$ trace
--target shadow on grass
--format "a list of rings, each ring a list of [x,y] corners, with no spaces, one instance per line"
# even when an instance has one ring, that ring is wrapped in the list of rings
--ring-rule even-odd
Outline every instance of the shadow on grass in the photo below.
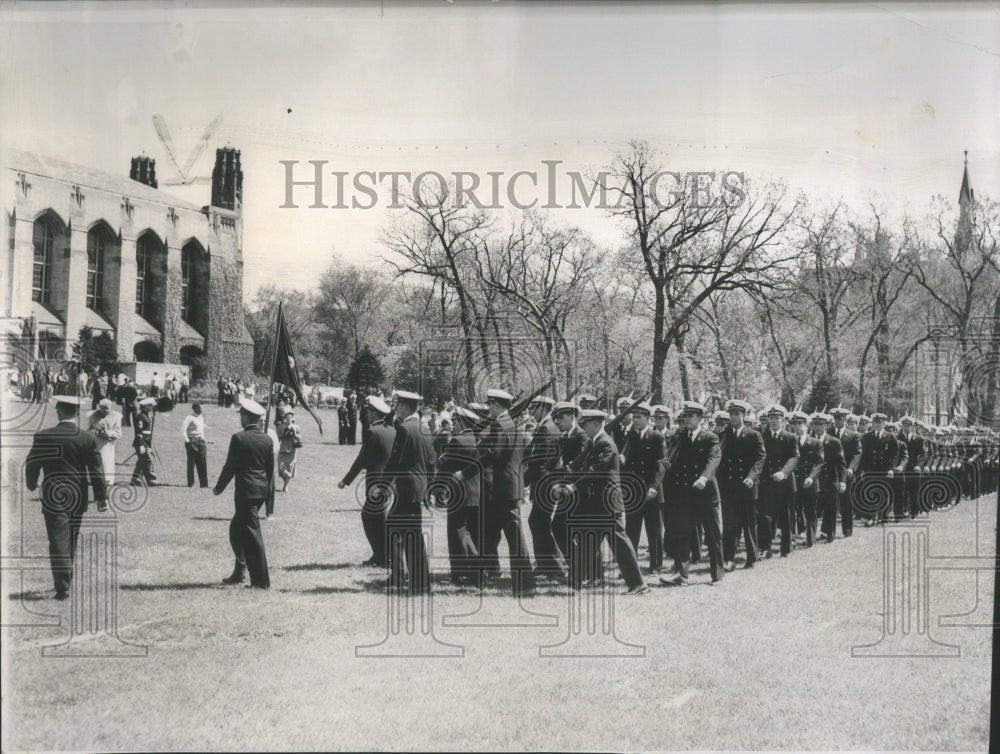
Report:
[[[364,567],[359,562],[358,564],[346,562],[336,563],[326,563],[312,562],[314,563],[297,564],[282,567],[285,571],[307,571],[316,570],[320,571],[339,570],[354,568],[360,568]]]
[[[181,582],[177,583],[149,583],[121,584],[119,588],[124,591],[179,591],[203,589],[220,589],[224,586],[219,582]]]
[[[333,594],[350,593],[359,594],[369,590],[356,587],[343,587],[329,586],[327,587],[316,587],[309,589],[301,590],[300,593],[305,594]],[[280,590],[283,591],[290,591],[288,590]]]
[[[197,521],[224,521],[228,522],[231,521],[231,517],[211,516],[196,516],[191,519]]]

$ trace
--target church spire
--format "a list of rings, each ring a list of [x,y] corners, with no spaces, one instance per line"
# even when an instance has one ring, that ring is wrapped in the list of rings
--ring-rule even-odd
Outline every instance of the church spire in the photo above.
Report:
[[[959,217],[956,230],[955,243],[957,249],[964,250],[972,243],[973,234],[975,203],[975,199],[968,171],[968,154],[967,149],[964,153],[965,157],[963,175],[959,198]]]
[[[966,149],[964,152],[964,168],[962,182],[959,197],[959,203],[960,207],[974,203],[974,193],[972,189],[968,171],[968,153]]]

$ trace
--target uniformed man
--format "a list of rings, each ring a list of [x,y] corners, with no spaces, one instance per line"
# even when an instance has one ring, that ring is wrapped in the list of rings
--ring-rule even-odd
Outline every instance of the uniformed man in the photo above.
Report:
[[[621,453],[624,449],[627,437],[632,427],[632,415],[626,414],[623,419],[616,424],[612,430],[611,435],[617,447]],[[616,410],[619,415],[626,411],[633,401],[627,397],[620,397],[616,403]]]
[[[675,550],[677,575],[672,578],[662,574],[660,582],[683,587],[688,584],[691,535],[696,523],[702,524],[708,549],[712,584],[720,583],[723,573],[722,525],[721,502],[715,475],[721,460],[721,452],[718,435],[700,426],[706,410],[699,402],[685,401],[678,417],[679,428],[674,473],[677,493],[676,510]]]
[[[436,461],[431,435],[421,427],[418,408],[423,396],[409,391],[397,391],[395,437],[384,472],[387,479],[392,481],[394,488],[394,501],[387,517],[390,577],[386,584],[389,589],[407,589],[410,595],[432,592],[425,542],[423,536],[423,506],[428,503],[427,486],[433,475]]]
[[[535,595],[535,580],[521,523],[519,508],[523,498],[523,474],[522,461],[524,449],[522,440],[509,411],[514,396],[502,389],[488,389],[487,404],[490,410],[488,427],[478,446],[479,462],[455,473],[456,480],[460,482],[468,476],[478,474],[481,466],[492,467],[492,486],[486,499],[483,514],[485,520],[483,550],[487,557],[495,556],[502,536],[506,541],[509,552],[513,593],[517,598]]]
[[[392,481],[386,479],[383,473],[391,452],[396,434],[396,430],[385,423],[391,410],[388,404],[378,396],[370,395],[365,399],[371,422],[363,432],[361,450],[347,473],[338,485],[341,490],[354,482],[360,472],[365,470],[365,500],[361,514],[363,530],[372,550],[372,555],[361,565],[385,568],[388,564],[386,518],[392,495]]]
[[[670,421],[670,413],[668,408],[662,404],[652,405],[653,413],[653,425],[655,429],[666,437],[671,428]]]
[[[231,480],[235,480],[235,512],[230,524],[229,533],[230,542],[235,558],[234,571],[222,581],[227,585],[243,583],[249,570],[251,588],[269,589],[270,584],[266,554],[259,521],[259,508],[266,503],[268,492],[273,481],[275,463],[273,442],[259,427],[265,412],[264,407],[250,399],[241,399],[239,413],[243,430],[234,434],[231,439],[226,460],[213,491],[215,495],[221,495]]]
[[[88,484],[92,487],[99,512],[107,510],[107,493],[101,456],[96,435],[78,426],[78,416],[83,400],[79,396],[57,396],[56,411],[58,422],[55,426],[36,433],[25,463],[25,478],[27,490],[37,490],[41,474],[41,498],[49,548],[49,555],[56,600],[68,599],[73,574],[75,550],[82,519],[89,506]]]
[[[904,503],[905,496],[904,473],[908,460],[908,449],[905,441],[901,439],[899,422],[894,421],[886,423],[885,430],[893,439],[896,443],[897,456],[895,465],[898,470],[894,476],[891,485],[893,502],[892,507],[894,521],[898,523],[905,518]]]
[[[796,491],[796,512],[801,511],[804,516],[806,547],[812,547],[816,536],[817,518],[817,481],[824,465],[823,446],[821,440],[808,434],[809,415],[801,411],[795,411],[791,413],[792,431],[797,438],[799,459],[794,471]]]
[[[818,487],[817,493],[819,508],[822,517],[821,538],[831,543],[835,538],[838,503],[840,496],[846,492],[846,461],[842,444],[837,436],[828,432],[828,428],[833,426],[834,421],[831,415],[819,412],[811,416],[813,434],[821,441],[824,461],[821,473],[817,481]]]
[[[529,411],[536,424],[524,455],[524,483],[528,488],[532,507],[528,517],[528,523],[532,536],[535,558],[536,577],[541,576],[565,583],[567,572],[563,562],[566,554],[559,547],[553,533],[552,520],[556,505],[553,493],[554,473],[559,465],[559,443],[560,431],[550,415],[555,403],[554,399],[544,396],[536,396],[529,405]]]
[[[555,403],[552,413],[552,417],[560,433],[558,442],[559,458],[556,477],[556,481],[561,482],[566,481],[571,472],[579,471],[583,460],[583,453],[590,440],[577,422],[580,410],[576,403],[566,401]],[[567,495],[557,495],[552,524],[552,533],[556,543],[568,564],[570,549],[568,521],[574,507],[580,502]],[[586,564],[583,580],[588,582],[603,575],[599,551],[598,562]]]
[[[854,515],[852,490],[860,462],[861,436],[858,432],[858,416],[839,406],[831,412],[834,424],[828,431],[840,441],[845,464],[845,491],[839,494],[839,505],[841,520],[841,530],[844,537],[852,537]]]
[[[622,455],[625,460],[621,471],[625,477],[622,491],[626,493],[625,508],[625,529],[633,547],[637,552],[642,529],[645,524],[651,574],[659,574],[662,569],[664,556],[663,537],[663,493],[662,482],[666,467],[666,447],[663,435],[649,425],[653,408],[644,401],[632,409],[632,426],[626,437]]]
[[[765,559],[772,557],[772,544],[777,526],[782,529],[780,548],[782,557],[787,557],[791,550],[791,540],[792,512],[796,487],[794,472],[799,459],[798,444],[795,436],[783,429],[787,412],[781,405],[773,404],[764,411],[769,426],[762,432],[766,454],[764,470],[760,479],[760,490],[758,530],[759,546]]]
[[[753,568],[758,559],[757,546],[757,507],[758,481],[763,470],[766,456],[763,439],[760,433],[745,424],[745,417],[752,410],[750,404],[741,400],[730,400],[727,404],[729,421],[720,436],[721,461],[717,475],[719,483],[723,521],[723,550],[724,570],[731,571],[735,568],[735,560],[737,541],[742,532],[746,551],[745,568]]]
[[[862,414],[858,416],[858,426],[857,431],[862,436],[872,431],[872,419],[867,415]]]
[[[904,469],[902,510],[909,513],[910,518],[916,518],[921,512],[921,496],[924,473],[924,469],[927,464],[927,453],[928,449],[925,445],[924,440],[919,434],[913,417],[906,415],[901,418],[900,423],[901,430],[898,439],[905,445],[907,452],[907,461]]]
[[[877,485],[883,488],[886,498],[874,518],[884,526],[892,505],[892,480],[898,471],[896,466],[899,455],[898,443],[895,438],[885,430],[887,416],[879,411],[871,414],[872,431],[862,436],[860,469],[862,484],[858,494],[862,500],[881,499],[882,495],[873,490],[863,489],[869,485]]]
[[[448,438],[437,461],[436,494],[443,494],[447,512],[447,526],[451,581],[457,585],[476,580],[479,563],[479,553],[476,545],[481,527],[480,481],[478,476],[470,476],[457,483],[452,477],[455,472],[477,463],[475,426],[479,423],[480,417],[469,409],[459,406],[452,411],[453,431]]]
[[[155,398],[149,397],[139,400],[139,412],[135,419],[135,434],[133,445],[137,458],[131,481],[132,486],[143,483],[149,486],[157,486],[155,470],[152,455],[152,435],[153,421],[152,412],[156,402]]]
[[[597,397],[589,393],[580,393],[577,397],[577,403],[580,410],[588,410],[593,408],[596,404],[598,400]]]
[[[612,439],[604,429],[606,414],[598,409],[587,409],[580,412],[582,426],[590,440],[577,465],[579,470],[570,472],[565,489],[566,494],[580,494],[578,517],[575,512],[572,519],[578,521],[583,531],[575,532],[570,545],[570,585],[575,590],[581,590],[586,563],[593,557],[593,549],[599,550],[604,539],[608,541],[626,585],[628,595],[642,595],[650,590],[642,577],[635,551],[625,532],[622,500],[620,488],[620,454]]]
[[[719,410],[713,413],[713,422],[714,426],[713,430],[717,435],[721,435],[730,425],[730,416],[728,412],[723,410]]]

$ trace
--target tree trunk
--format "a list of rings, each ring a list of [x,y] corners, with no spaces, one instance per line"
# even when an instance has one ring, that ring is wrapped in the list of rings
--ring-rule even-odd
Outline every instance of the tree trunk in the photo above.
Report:
[[[692,400],[687,358],[684,346],[684,336],[677,334],[674,341],[677,351],[678,363],[682,392],[683,400],[689,401]]]
[[[662,285],[656,285],[655,298],[652,364],[650,387],[653,403],[663,403],[663,382],[664,368],[669,346],[664,339],[665,296]]]

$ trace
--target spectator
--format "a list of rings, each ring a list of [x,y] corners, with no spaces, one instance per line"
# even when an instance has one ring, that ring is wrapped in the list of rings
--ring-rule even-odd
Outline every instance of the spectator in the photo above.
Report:
[[[97,438],[98,447],[101,457],[106,486],[109,488],[115,484],[116,441],[122,437],[121,420],[121,415],[113,411],[111,399],[103,398],[99,401],[98,407],[89,414],[89,431],[93,432]]]
[[[179,380],[178,399],[178,403],[187,403],[188,399],[189,385],[189,379],[187,373],[182,373]]]
[[[286,491],[290,480],[295,476],[297,453],[297,449],[302,446],[300,429],[294,419],[294,411],[289,409],[285,416],[285,421],[278,427],[278,434],[280,442],[278,456],[278,471],[283,483],[282,492]]]
[[[184,440],[187,460],[187,484],[189,488],[193,486],[196,468],[200,487],[208,488],[207,463],[206,459],[207,453],[205,430],[206,426],[200,402],[195,401],[191,407],[192,413],[185,418],[182,425],[182,436]]]

